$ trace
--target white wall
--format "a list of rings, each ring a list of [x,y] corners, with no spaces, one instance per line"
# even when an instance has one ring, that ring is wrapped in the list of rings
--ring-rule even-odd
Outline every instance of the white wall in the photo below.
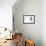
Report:
[[[41,37],[42,39],[41,38],[42,42],[42,46],[46,46],[46,0],[42,0],[41,3]]]
[[[10,29],[12,28],[12,8],[13,4],[17,1],[15,0],[0,0],[0,27],[6,27]]]
[[[31,39],[35,41],[36,45],[37,46],[41,46],[41,1],[39,0],[23,0],[23,1],[17,8],[15,7],[16,8],[12,10],[14,10],[14,14],[15,18],[14,17],[15,21],[15,28],[19,31],[17,32],[22,32],[23,33],[25,38],[28,37],[26,38]],[[23,24],[23,15],[35,15],[35,24]],[[16,6],[15,4],[14,6]]]

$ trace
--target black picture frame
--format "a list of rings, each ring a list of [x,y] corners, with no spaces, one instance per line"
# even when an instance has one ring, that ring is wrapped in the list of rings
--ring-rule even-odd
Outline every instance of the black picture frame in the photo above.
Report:
[[[35,24],[35,15],[23,15],[23,24]],[[27,17],[30,18],[31,16],[31,19],[28,23],[28,18],[26,23],[25,21],[26,16]]]

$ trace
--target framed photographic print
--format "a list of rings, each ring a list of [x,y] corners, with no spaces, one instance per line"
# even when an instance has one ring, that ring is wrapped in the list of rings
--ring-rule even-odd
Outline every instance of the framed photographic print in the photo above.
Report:
[[[23,24],[35,24],[35,15],[23,15]]]

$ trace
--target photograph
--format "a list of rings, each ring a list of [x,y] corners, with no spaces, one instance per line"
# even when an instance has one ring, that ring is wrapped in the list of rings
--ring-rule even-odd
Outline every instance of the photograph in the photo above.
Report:
[[[0,0],[0,46],[46,46],[46,0]]]
[[[23,23],[26,24],[35,24],[35,15],[23,15]]]

